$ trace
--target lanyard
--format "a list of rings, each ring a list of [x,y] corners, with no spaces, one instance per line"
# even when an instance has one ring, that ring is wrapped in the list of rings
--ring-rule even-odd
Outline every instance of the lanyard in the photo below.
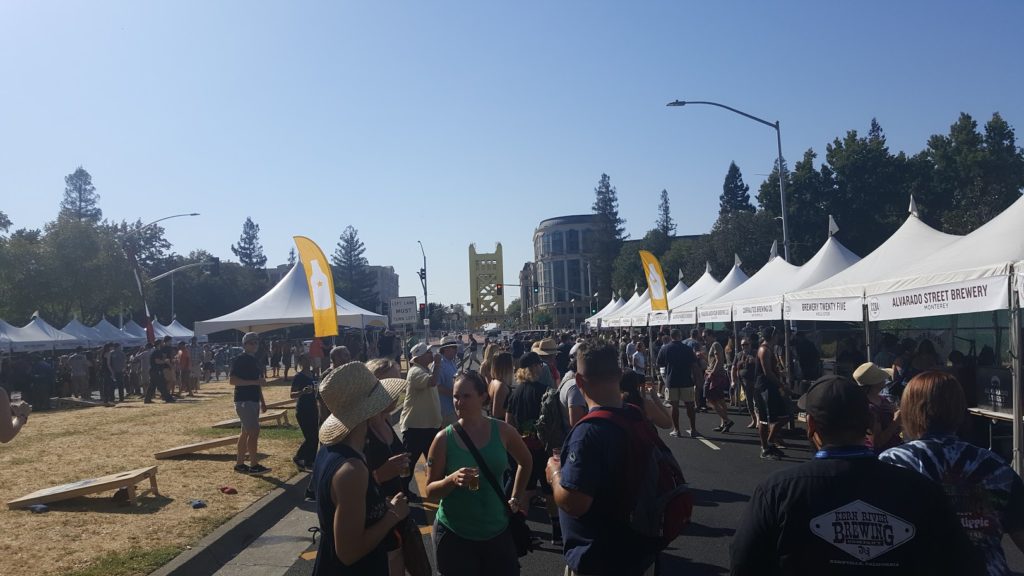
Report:
[[[852,446],[848,447],[829,448],[820,450],[815,453],[815,459],[840,459],[877,458],[871,448],[864,446]]]

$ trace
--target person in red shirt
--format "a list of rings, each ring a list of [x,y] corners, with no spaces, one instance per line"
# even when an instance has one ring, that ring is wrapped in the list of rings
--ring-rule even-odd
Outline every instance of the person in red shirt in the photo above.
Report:
[[[185,343],[179,343],[178,351],[176,356],[180,387],[179,393],[186,392],[188,396],[194,396],[192,382],[191,355],[189,350]]]
[[[315,377],[319,377],[322,367],[322,362],[324,355],[323,345],[321,339],[317,337],[312,340],[309,346],[308,356],[310,361],[310,367]]]

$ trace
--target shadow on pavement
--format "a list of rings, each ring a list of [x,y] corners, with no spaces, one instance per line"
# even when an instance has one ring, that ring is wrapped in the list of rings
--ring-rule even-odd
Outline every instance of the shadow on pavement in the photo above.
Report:
[[[692,576],[719,575],[729,573],[726,568],[709,564],[689,561],[688,559],[662,554],[660,562],[660,573],[664,575],[677,574],[684,574]]]
[[[732,536],[736,530],[729,528],[713,527],[693,522],[684,530],[684,537],[693,537],[716,538],[724,536]]]
[[[695,505],[711,507],[716,506],[721,503],[726,503],[745,502],[749,501],[749,496],[741,493],[718,489],[706,490],[691,488],[690,492],[694,495]]]

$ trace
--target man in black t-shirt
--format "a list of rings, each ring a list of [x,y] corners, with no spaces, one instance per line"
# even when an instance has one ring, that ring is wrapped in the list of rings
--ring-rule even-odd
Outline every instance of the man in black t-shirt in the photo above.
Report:
[[[236,411],[241,423],[241,432],[238,439],[235,471],[244,473],[261,474],[271,470],[257,463],[259,428],[259,414],[267,410],[261,387],[266,383],[264,370],[257,360],[255,355],[259,347],[259,338],[256,333],[250,332],[245,334],[242,341],[244,352],[233,361],[229,375],[229,382],[234,387],[234,399]],[[245,454],[249,455],[250,466],[245,464]]]
[[[940,575],[985,574],[984,566],[974,554],[946,495],[938,485],[914,472],[879,461],[863,441],[871,420],[867,399],[854,382],[843,377],[829,376],[818,379],[800,401],[800,408],[807,411],[807,436],[819,449],[814,460],[773,474],[756,488],[731,544],[731,575],[856,575],[865,574]]]
[[[668,400],[670,404],[673,429],[670,435],[678,438],[681,434],[679,428],[679,403],[683,402],[691,426],[688,434],[695,439],[698,435],[695,422],[695,384],[702,381],[701,375],[702,371],[693,349],[682,341],[682,331],[674,328],[671,332],[672,341],[660,348],[657,358],[657,364],[659,368],[665,368],[664,375],[666,384]]]
[[[142,369],[149,369],[149,380],[145,392],[144,399],[144,403],[152,403],[155,391],[159,391],[164,402],[174,402],[175,399],[168,390],[165,375],[165,369],[169,366],[170,362],[163,349],[159,346],[151,349],[153,350],[149,355],[149,366]]]

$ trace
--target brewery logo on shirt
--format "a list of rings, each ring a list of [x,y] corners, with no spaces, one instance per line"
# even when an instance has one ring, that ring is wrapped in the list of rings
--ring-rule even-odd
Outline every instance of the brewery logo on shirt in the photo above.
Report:
[[[814,534],[862,562],[866,562],[890,551],[915,537],[916,527],[903,519],[868,504],[860,500],[856,500],[841,507],[811,519],[809,527]]]

